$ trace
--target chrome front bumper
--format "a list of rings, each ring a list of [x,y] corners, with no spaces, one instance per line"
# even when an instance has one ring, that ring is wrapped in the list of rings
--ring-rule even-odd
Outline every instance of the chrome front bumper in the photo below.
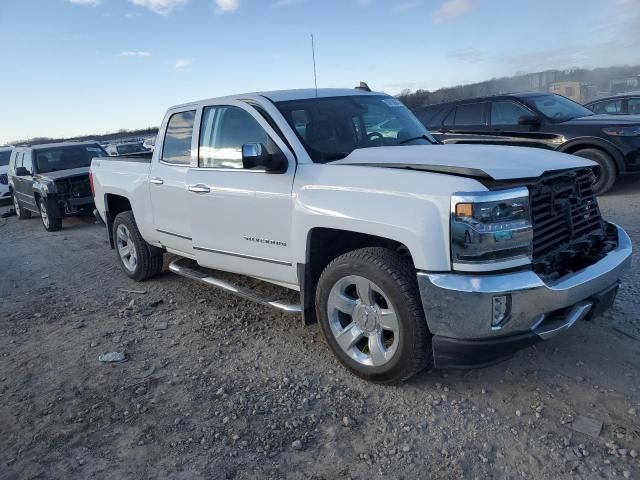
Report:
[[[483,275],[471,275],[455,273],[418,273],[418,282],[428,327],[433,335],[450,339],[476,340],[495,339],[518,334],[532,334],[541,339],[547,339],[567,329],[577,321],[602,309],[596,307],[602,292],[614,291],[631,260],[632,243],[625,231],[614,225],[617,230],[618,246],[595,264],[552,283],[545,283],[535,272],[529,271]],[[511,308],[506,320],[498,327],[492,327],[493,309],[493,297],[509,294]]]

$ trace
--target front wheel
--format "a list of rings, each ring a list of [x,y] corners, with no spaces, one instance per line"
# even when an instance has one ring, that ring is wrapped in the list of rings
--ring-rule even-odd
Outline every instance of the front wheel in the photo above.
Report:
[[[351,251],[337,258],[328,265],[320,277],[316,294],[317,317],[327,342],[342,364],[361,378],[380,383],[396,383],[407,379],[428,365],[431,357],[430,339],[419,295],[415,271],[405,256],[387,249],[374,247]]]
[[[58,216],[48,204],[45,198],[40,198],[39,203],[40,214],[43,226],[49,232],[58,231],[62,229],[62,218]]]
[[[139,231],[133,215],[131,211],[126,211],[117,215],[113,224],[113,239],[118,255],[119,262],[124,272],[131,278],[137,281],[143,281],[157,275],[162,271],[163,263],[163,255],[157,252],[152,251],[152,249],[142,237]]]
[[[596,175],[596,180],[593,185],[593,190],[596,195],[602,195],[612,188],[617,178],[618,174],[614,160],[609,154],[601,150],[593,148],[587,148],[574,152],[574,155],[594,161],[598,164],[598,171]]]

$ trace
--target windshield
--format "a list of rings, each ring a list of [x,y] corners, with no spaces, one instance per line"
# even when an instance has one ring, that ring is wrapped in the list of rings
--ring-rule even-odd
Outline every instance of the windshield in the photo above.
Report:
[[[562,122],[575,118],[594,115],[594,113],[581,105],[572,101],[567,98],[557,95],[541,95],[524,98],[528,103],[556,124]]]
[[[90,166],[92,158],[97,157],[102,157],[106,155],[103,149],[97,145],[78,145],[44,149],[35,151],[37,169],[37,173],[44,173],[56,171]]]
[[[0,152],[0,167],[3,166],[7,166],[9,163],[11,152],[9,149],[8,151],[4,151]]]
[[[427,130],[400,101],[392,97],[381,95],[356,95],[350,96],[315,98],[291,101],[277,102],[276,106],[296,133],[314,162],[323,163],[344,158],[354,150],[360,148],[386,146],[397,146],[403,144],[428,144],[436,142]]]

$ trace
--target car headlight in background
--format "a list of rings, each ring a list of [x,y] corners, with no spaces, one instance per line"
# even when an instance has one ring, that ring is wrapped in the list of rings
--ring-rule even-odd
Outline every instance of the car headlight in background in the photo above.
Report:
[[[603,132],[608,135],[611,136],[625,137],[640,136],[640,124],[635,126],[631,126],[609,127],[603,128]]]
[[[457,193],[452,197],[451,230],[451,250],[453,269],[463,271],[483,271],[517,267],[531,263],[533,244],[533,233],[528,189],[524,187],[497,191],[470,193]]]

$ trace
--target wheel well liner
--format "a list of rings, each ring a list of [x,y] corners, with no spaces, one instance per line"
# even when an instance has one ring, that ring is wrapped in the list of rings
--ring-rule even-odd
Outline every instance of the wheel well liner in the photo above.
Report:
[[[407,256],[413,264],[408,248],[400,242],[386,238],[358,232],[329,228],[318,227],[310,230],[307,238],[306,255],[305,263],[297,264],[297,271],[300,288],[300,295],[303,313],[303,322],[307,325],[317,322],[315,311],[315,294],[318,280],[321,274],[328,264],[335,258],[350,251],[368,247],[382,247],[397,251]]]
[[[108,230],[110,245],[112,249],[115,248],[113,240],[113,222],[115,218],[119,213],[132,210],[130,202],[126,197],[113,194],[105,194],[105,218]]]

